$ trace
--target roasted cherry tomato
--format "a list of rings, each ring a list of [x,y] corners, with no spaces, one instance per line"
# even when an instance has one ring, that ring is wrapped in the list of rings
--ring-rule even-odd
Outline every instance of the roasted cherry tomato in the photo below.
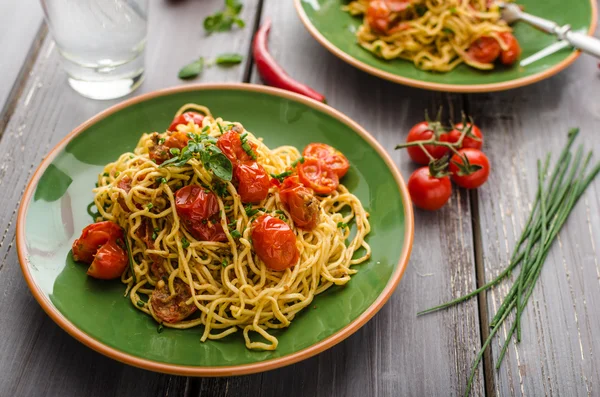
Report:
[[[188,144],[189,138],[186,133],[179,131],[174,131],[169,133],[165,140],[164,145],[170,149],[171,148],[183,149]]]
[[[462,155],[455,154],[450,161],[449,170],[452,174],[452,180],[459,186],[469,189],[477,188],[487,181],[490,170],[490,164],[486,155],[479,150],[471,148],[466,148],[458,151]],[[463,164],[463,156],[465,154],[471,165],[478,165],[482,168],[469,175],[462,175],[459,167],[454,163]]]
[[[340,179],[346,174],[349,168],[349,163],[346,157],[341,152],[326,144],[320,143],[311,143],[304,149],[303,154],[304,157],[315,157],[320,159],[336,173]]]
[[[199,113],[190,111],[175,117],[172,122],[168,129],[170,131],[177,131],[176,127],[181,124],[187,125],[190,121],[197,125],[201,126],[203,120],[205,116]]]
[[[225,133],[219,137],[217,141],[217,145],[223,153],[234,165],[238,162],[252,161],[254,159],[243,149],[240,135],[236,132],[232,130]],[[253,143],[248,141],[250,148],[254,151],[257,146]]]
[[[315,157],[310,157],[305,159],[304,163],[299,163],[297,166],[298,175],[301,182],[307,187],[312,189],[319,194],[330,194],[339,186],[339,179],[336,173],[323,162]]]
[[[500,59],[503,65],[511,65],[515,63],[519,58],[521,54],[521,48],[517,40],[512,33],[508,32],[504,32],[499,34],[502,40],[508,47],[508,49],[501,51]]]
[[[431,211],[436,210],[444,206],[449,199],[452,191],[450,177],[434,177],[430,175],[429,167],[422,167],[413,172],[408,181],[408,187],[411,198],[415,206],[422,209]]]
[[[472,125],[472,127],[470,123],[467,123],[467,129],[470,125],[471,127],[470,135],[471,134],[478,138],[478,140],[465,134],[465,136],[459,149],[464,148],[470,148],[481,149],[483,142],[483,135],[480,129],[476,125]],[[455,143],[459,140],[463,130],[466,126],[462,123],[458,123],[453,130],[448,133],[448,141],[451,143]]]
[[[374,1],[370,1],[366,14],[366,20],[373,31],[386,34],[389,28],[391,15],[391,11],[386,1],[382,0],[378,0]]]
[[[118,238],[123,238],[123,230],[116,223],[108,221],[93,223],[84,228],[80,237],[74,241],[72,248],[74,260],[91,264],[94,259],[94,256],[100,247],[110,240],[115,240]]]
[[[299,182],[299,179],[296,175],[285,179],[280,187],[279,195],[282,202],[290,214],[293,221],[296,227],[306,230],[311,230],[315,228],[319,221],[320,217],[320,211],[319,202],[311,190],[307,188]]]
[[[196,311],[197,307],[193,304],[189,305],[186,303],[192,296],[189,286],[180,279],[176,277],[173,282],[175,295],[171,295],[168,284],[163,281],[159,281],[150,298],[150,302],[154,313],[158,318],[167,323],[175,323],[183,320]]]
[[[429,122],[424,121],[413,126],[409,132],[407,137],[406,142],[418,141],[431,139],[434,135],[434,133]],[[426,153],[418,146],[410,146],[406,148],[409,155],[413,161],[419,164],[425,165],[429,164],[430,160]],[[424,145],[425,150],[435,159],[439,159],[448,153],[449,149],[443,146],[429,145]],[[446,142],[448,141],[448,136],[445,132],[439,135],[439,141]]]
[[[219,209],[218,200],[214,193],[207,191],[201,187],[196,185],[188,185],[178,190],[175,197],[176,211],[186,229],[197,239],[201,241],[217,241],[222,242],[227,240],[218,216]]]
[[[252,225],[251,237],[254,250],[258,256],[265,264],[268,268],[279,271],[284,270],[297,264],[299,257],[299,252],[296,246],[296,236],[287,224],[278,218],[264,214],[257,218]]]
[[[119,278],[128,266],[128,257],[124,247],[124,243],[122,238],[109,240],[98,249],[92,262],[87,271],[88,275],[97,279],[102,279],[107,280]]]
[[[234,174],[235,182],[237,185],[237,191],[243,203],[257,203],[261,201],[267,196],[270,186],[270,178],[264,168],[254,160],[237,164],[234,168]]]
[[[412,0],[385,0],[385,2],[391,12],[401,12],[411,7],[412,6],[411,1]]]
[[[482,63],[492,63],[500,56],[501,48],[497,40],[491,37],[487,36],[482,36],[473,42],[467,50],[468,56],[475,61]]]

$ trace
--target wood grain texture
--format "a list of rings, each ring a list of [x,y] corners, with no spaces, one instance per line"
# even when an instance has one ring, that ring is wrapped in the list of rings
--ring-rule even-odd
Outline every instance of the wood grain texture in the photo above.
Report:
[[[566,141],[566,133],[570,127],[581,127],[578,143],[583,143],[586,149],[596,151],[595,161],[600,161],[600,140],[597,135],[600,124],[600,105],[597,100],[600,75],[595,59],[583,55],[572,67],[552,78],[529,87],[492,95],[471,95],[468,100],[473,115],[485,134],[485,148],[493,167],[488,183],[478,191],[486,280],[491,279],[505,267],[523,227],[536,191],[536,160],[551,150],[555,160]],[[598,362],[600,347],[596,334],[600,326],[599,306],[600,296],[600,180],[596,180],[575,208],[551,250],[528,306],[522,318],[523,336],[520,345],[511,345],[495,381],[497,395],[591,396],[600,394],[600,370]],[[505,282],[488,295],[489,312],[493,316],[510,284]],[[505,329],[493,344],[493,355],[496,359],[505,337]]]
[[[42,30],[43,14],[39,0],[22,0],[18,1],[0,1],[0,48],[3,54],[0,61],[0,135],[8,120],[9,115],[14,110],[12,104],[21,92],[22,83],[26,80],[30,62],[36,55],[38,44],[36,40]]]
[[[262,397],[289,396],[391,396],[462,395],[472,360],[480,346],[478,315],[476,301],[444,312],[418,318],[415,312],[469,291],[475,286],[471,224],[468,197],[459,191],[444,210],[432,213],[417,211],[415,244],[410,264],[397,291],[377,316],[347,340],[311,359],[285,368],[241,378],[202,379],[199,396],[234,396],[257,395]],[[353,118],[371,132],[388,151],[407,178],[414,168],[404,154],[393,150],[394,145],[404,139],[409,128],[423,117],[423,109],[435,110],[441,104],[457,112],[456,105],[461,103],[461,97],[429,93],[396,85],[367,75],[343,63],[331,55],[313,40],[299,21],[291,1],[265,0],[261,17],[271,17],[273,24],[269,46],[274,57],[292,76],[323,92],[331,105]],[[474,395],[483,395],[482,373],[480,371],[474,385]],[[254,70],[251,81],[261,83]]]
[[[66,334],[46,316],[30,294],[21,274],[14,243],[16,214],[22,193],[31,175],[45,154],[73,128],[98,112],[119,101],[94,101],[83,98],[69,88],[59,61],[59,54],[49,36],[44,42],[0,142],[0,232],[0,355],[0,395],[31,396],[138,396],[169,396],[188,395],[194,386],[186,378],[152,373],[118,363],[90,350]],[[249,31],[204,37],[201,25],[205,15],[222,7],[222,0],[180,2],[151,1],[146,80],[136,94],[180,83],[176,76],[179,68],[188,61],[201,54],[211,56],[224,52],[247,52],[251,35]],[[200,81],[241,81],[245,73],[244,64],[230,69],[210,68]],[[244,19],[252,26],[259,1],[245,1]]]

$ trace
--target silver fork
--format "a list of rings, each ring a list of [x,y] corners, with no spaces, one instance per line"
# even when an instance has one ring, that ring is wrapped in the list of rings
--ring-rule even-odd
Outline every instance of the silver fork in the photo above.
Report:
[[[552,21],[523,12],[517,4],[511,3],[498,2],[497,4],[501,9],[502,18],[509,24],[519,20],[526,22],[535,27],[547,33],[553,34],[560,40],[564,40],[572,46],[596,57],[600,58],[600,40],[596,38],[583,33],[572,31],[569,24],[561,26]]]

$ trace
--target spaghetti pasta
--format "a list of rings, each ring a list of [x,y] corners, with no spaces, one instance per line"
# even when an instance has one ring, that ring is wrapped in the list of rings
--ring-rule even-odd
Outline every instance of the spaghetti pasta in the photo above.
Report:
[[[412,61],[417,68],[428,71],[447,72],[464,63],[481,70],[489,70],[494,68],[494,60],[502,55],[502,63],[511,64],[521,55],[518,43],[510,33],[512,29],[502,20],[498,5],[486,0],[354,0],[342,8],[354,16],[363,16],[363,22],[356,32],[357,41],[362,47],[376,56],[388,60],[400,58]],[[477,54],[482,45],[486,46],[484,56]],[[492,40],[487,42],[477,42],[483,38]]]
[[[199,125],[192,121],[177,125],[174,132],[143,134],[133,153],[124,153],[114,162],[107,165],[99,176],[94,201],[102,220],[115,222],[124,229],[126,242],[130,249],[129,268],[120,276],[134,307],[147,314],[166,327],[183,329],[204,326],[201,341],[223,338],[241,329],[248,349],[275,350],[279,342],[270,330],[288,327],[298,312],[310,305],[314,297],[334,285],[345,285],[356,271],[352,266],[363,262],[370,257],[371,251],[365,237],[370,231],[367,213],[358,199],[341,184],[331,194],[315,196],[318,201],[319,221],[312,230],[303,230],[295,225],[288,207],[283,204],[277,186],[271,186],[265,199],[255,205],[242,203],[234,182],[220,180],[215,169],[209,169],[200,156],[191,156],[185,164],[159,163],[151,158],[158,145],[176,133],[212,141],[230,131],[235,131],[254,147],[256,161],[271,175],[289,174],[303,157],[296,147],[284,146],[272,150],[238,123],[232,123],[212,116],[208,108],[194,104],[186,104],[177,112],[176,119],[190,109],[201,112],[204,116]],[[271,270],[257,255],[252,240],[253,224],[263,213],[282,220],[293,231],[299,255],[298,263],[282,271]],[[194,186],[214,194],[219,208],[213,226],[220,226],[224,234],[223,241],[203,241],[195,237],[176,208],[177,192],[188,186]],[[351,232],[348,223],[354,223],[356,232]],[[171,149],[170,157],[183,151]]]

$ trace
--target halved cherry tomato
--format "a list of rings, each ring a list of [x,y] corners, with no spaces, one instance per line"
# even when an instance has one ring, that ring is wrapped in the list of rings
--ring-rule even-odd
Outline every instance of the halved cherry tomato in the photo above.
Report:
[[[500,56],[501,48],[497,40],[491,37],[487,36],[482,36],[473,42],[467,50],[467,53],[470,58],[478,62],[483,63],[492,63]]]
[[[205,116],[199,113],[190,111],[182,114],[174,118],[171,124],[168,129],[170,131],[176,131],[176,127],[181,124],[187,125],[191,120],[195,124],[201,126],[203,120]]]
[[[366,14],[366,20],[370,27],[375,31],[386,34],[389,28],[391,15],[391,11],[386,1],[380,0],[382,1],[370,1]]]
[[[150,298],[150,303],[155,314],[158,318],[167,323],[175,323],[183,320],[196,311],[197,307],[193,304],[189,305],[186,303],[192,296],[189,286],[180,279],[175,277],[173,284],[174,284],[175,295],[172,296],[167,283],[160,282],[154,290]]]
[[[425,121],[413,126],[409,132],[407,137],[406,142],[418,141],[431,139],[434,135],[434,132],[429,122]],[[409,155],[413,161],[419,164],[425,165],[429,164],[430,160],[426,153],[418,146],[410,146],[406,148]],[[425,150],[435,159],[439,159],[448,153],[449,149],[443,146],[429,145],[424,145]],[[445,132],[439,135],[439,141],[446,142],[448,141],[448,136]]]
[[[299,257],[299,252],[296,246],[296,236],[287,224],[280,219],[264,214],[259,217],[253,222],[251,234],[252,242],[255,251],[257,255],[265,264],[268,268],[279,271],[284,270],[297,264]]]
[[[467,148],[459,150],[460,155],[456,154],[451,158],[449,170],[452,174],[452,179],[458,186],[470,189],[477,188],[487,181],[490,170],[490,164],[486,155],[479,150],[471,148]],[[478,165],[482,168],[469,175],[461,175],[460,168],[454,163],[463,164],[463,155],[465,155],[471,165]]]
[[[97,279],[102,279],[107,280],[119,278],[128,266],[128,257],[124,247],[123,239],[119,238],[117,239],[112,239],[108,241],[98,249],[93,261],[87,271],[88,275]]]
[[[508,32],[504,32],[499,34],[504,43],[509,47],[507,50],[503,50],[500,56],[501,62],[505,65],[511,65],[516,62],[519,58],[521,54],[521,48],[517,40],[512,33]]]
[[[220,222],[218,215],[219,209],[218,200],[214,193],[205,190],[201,187],[196,185],[189,185],[177,190],[175,200],[177,214],[181,219],[184,227],[197,239],[203,241],[226,241],[227,239]]]
[[[299,163],[297,166],[298,175],[300,180],[305,186],[310,188],[320,194],[330,194],[339,186],[339,179],[336,173],[323,162],[317,158],[311,157],[305,158],[304,163]]]
[[[481,149],[483,142],[483,135],[480,129],[476,125],[472,125],[470,133],[479,139],[479,141],[469,136],[465,135],[465,136],[459,149],[464,148],[470,148]],[[461,123],[457,123],[454,129],[448,133],[448,141],[451,143],[455,143],[459,140],[463,130],[466,126]],[[470,123],[467,123],[467,129],[470,125]]]
[[[223,153],[234,165],[238,162],[253,161],[252,157],[242,148],[242,143],[239,134],[232,130],[220,136],[217,141],[217,145]],[[252,150],[255,150],[256,146],[254,143],[248,141],[249,144]]]
[[[433,211],[443,207],[450,198],[452,189],[449,177],[434,177],[430,175],[429,167],[422,167],[413,172],[408,181],[407,185],[414,205],[421,209]]]
[[[346,174],[349,168],[349,163],[346,157],[341,152],[326,144],[320,143],[310,143],[303,151],[303,157],[315,157],[321,160],[338,175],[340,179]]]
[[[249,161],[247,162],[241,162],[234,167],[234,176],[237,187],[237,191],[243,203],[257,203],[261,201],[267,196],[270,186],[270,179],[267,173],[263,167],[255,161]]]
[[[123,238],[123,230],[116,223],[109,221],[104,221],[91,224],[84,228],[80,237],[74,241],[72,248],[74,260],[90,264],[94,261],[94,256],[100,247],[110,240],[115,240],[118,238]]]
[[[285,179],[280,188],[279,195],[282,202],[288,210],[295,225],[299,228],[306,230],[311,230],[315,228],[319,221],[320,217],[320,211],[319,202],[311,190],[303,186],[296,175]]]

